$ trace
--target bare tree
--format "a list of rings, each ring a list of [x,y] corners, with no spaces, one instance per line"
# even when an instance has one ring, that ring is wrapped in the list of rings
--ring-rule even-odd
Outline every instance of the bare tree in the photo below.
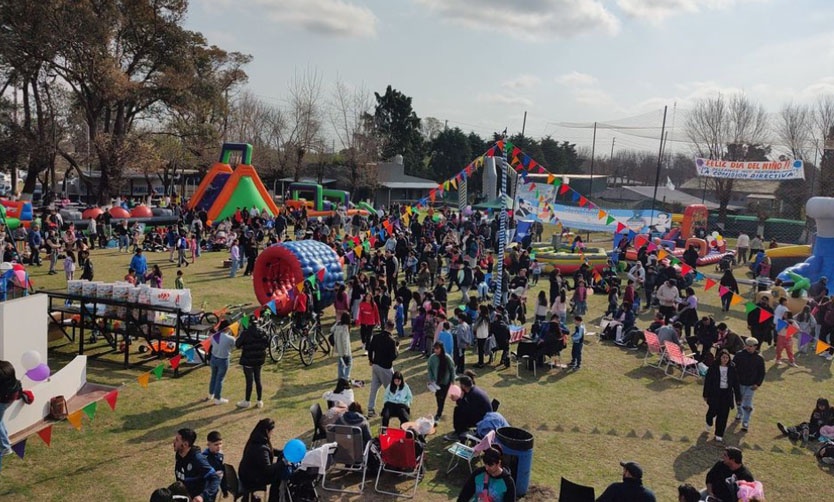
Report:
[[[321,92],[322,84],[320,75],[315,70],[308,70],[302,74],[296,74],[289,87],[289,99],[285,113],[286,127],[276,130],[281,149],[281,154],[279,162],[282,170],[289,173],[296,181],[300,179],[304,160],[307,153],[312,152],[324,152],[324,142],[322,126],[322,118],[323,114]]]
[[[808,106],[795,104],[791,103],[783,107],[776,118],[774,125],[774,131],[780,144],[786,148],[788,152],[793,158],[806,160],[809,145],[812,145],[811,137],[812,137],[813,114],[811,110]]]
[[[371,170],[367,167],[369,163],[376,160],[376,147],[373,134],[366,130],[367,121],[363,118],[372,112],[373,108],[370,92],[363,87],[351,88],[341,81],[337,79],[329,105],[330,113],[330,120],[339,143],[341,149],[340,156],[348,169],[349,186],[352,194],[356,194],[360,188],[373,188],[376,178],[369,175]]]
[[[425,140],[429,142],[435,139],[439,133],[445,129],[444,123],[440,120],[434,117],[427,117],[422,119],[420,128]]]
[[[740,92],[727,98],[720,94],[713,98],[707,98],[698,101],[686,120],[686,134],[694,145],[697,155],[706,158],[724,160],[765,160],[756,158],[762,156],[770,147],[762,148],[768,129],[767,115],[762,105],[752,101]],[[727,209],[733,190],[734,179],[710,178],[710,184],[714,190],[719,203],[719,218],[725,222]]]

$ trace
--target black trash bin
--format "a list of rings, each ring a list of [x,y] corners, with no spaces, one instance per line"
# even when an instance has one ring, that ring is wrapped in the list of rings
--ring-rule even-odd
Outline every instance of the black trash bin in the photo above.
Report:
[[[514,481],[516,486],[516,496],[524,496],[528,489],[532,467],[533,451],[534,439],[532,434],[522,429],[513,427],[503,427],[496,430],[496,438],[502,449],[504,454],[502,461],[504,466],[510,469]]]

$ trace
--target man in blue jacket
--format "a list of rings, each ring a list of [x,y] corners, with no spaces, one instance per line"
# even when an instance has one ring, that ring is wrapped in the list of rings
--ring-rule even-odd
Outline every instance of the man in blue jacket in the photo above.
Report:
[[[196,432],[188,428],[184,428],[177,431],[173,443],[173,447],[175,451],[175,474],[177,481],[185,485],[192,502],[214,502],[220,486],[220,478],[198,447],[194,445],[196,438]]]
[[[147,261],[143,253],[141,248],[137,248],[135,254],[130,263],[130,267],[135,271],[137,280],[137,284],[144,284],[146,281],[146,276],[148,268]]]
[[[30,248],[30,265],[42,266],[39,254],[40,248],[43,244],[43,239],[39,227],[36,223],[32,227],[28,235],[28,241]]]

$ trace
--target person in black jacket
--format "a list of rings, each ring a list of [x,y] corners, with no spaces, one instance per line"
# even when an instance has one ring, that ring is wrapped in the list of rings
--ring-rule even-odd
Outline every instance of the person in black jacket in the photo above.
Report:
[[[243,331],[235,342],[235,346],[241,350],[240,363],[243,369],[246,382],[245,399],[237,403],[238,408],[249,408],[253,384],[254,381],[257,396],[256,408],[263,408],[262,393],[261,370],[266,358],[266,352],[269,341],[267,334],[260,329],[255,320],[250,320],[249,326]]]
[[[251,493],[255,491],[264,489],[268,486],[278,481],[283,467],[282,463],[276,460],[278,453],[273,447],[271,441],[271,434],[275,427],[275,421],[269,418],[260,419],[250,434],[244,449],[238,469],[238,475],[239,481],[243,488],[244,493]]]
[[[803,442],[807,442],[811,438],[815,439],[819,436],[821,427],[834,425],[834,408],[831,407],[828,400],[824,398],[818,398],[814,409],[813,409],[808,422],[803,422],[795,426],[786,427],[781,423],[777,422],[777,427],[783,435],[789,436],[792,441],[801,438]]]
[[[510,336],[510,332],[504,313],[504,307],[500,305],[496,307],[496,311],[494,319],[490,325],[490,333],[494,336],[495,340],[496,350],[502,350],[502,355],[500,360],[500,364],[504,364],[505,368],[509,368],[510,364],[509,354]]]
[[[703,397],[708,406],[708,410],[706,414],[706,428],[708,433],[715,420],[715,438],[716,442],[722,442],[729,414],[735,403],[741,404],[741,394],[738,377],[735,366],[732,362],[729,352],[725,350],[721,350],[716,357],[716,361],[709,369],[705,378],[703,390]]]
[[[376,414],[374,408],[377,394],[379,389],[390,385],[393,374],[393,362],[398,356],[397,342],[392,338],[391,331],[394,327],[394,323],[389,320],[385,322],[385,329],[372,337],[368,345],[367,353],[372,373],[370,392],[367,415],[370,419]]]
[[[736,419],[742,421],[742,432],[747,432],[753,408],[753,400],[754,394],[764,381],[765,373],[765,365],[764,360],[761,355],[757,353],[758,340],[752,337],[745,339],[745,348],[737,353],[734,358],[734,362],[739,379],[739,383],[742,397],[742,401]]]
[[[219,489],[220,479],[217,473],[211,466],[198,447],[194,445],[197,436],[194,430],[187,428],[178,430],[173,442],[173,447],[175,451],[175,474],[177,481],[183,483],[187,490],[192,502],[214,502]]]
[[[718,285],[722,286],[728,290],[725,294],[721,296],[722,311],[728,312],[730,308],[730,304],[734,293],[739,294],[739,289],[737,281],[734,276],[732,268],[728,268],[723,274]]]
[[[614,483],[608,486],[601,496],[597,500],[597,502],[655,502],[656,498],[653,492],[649,489],[643,486],[642,479],[643,473],[642,469],[638,463],[629,461],[630,462],[619,462],[623,469],[622,478],[622,482]]]

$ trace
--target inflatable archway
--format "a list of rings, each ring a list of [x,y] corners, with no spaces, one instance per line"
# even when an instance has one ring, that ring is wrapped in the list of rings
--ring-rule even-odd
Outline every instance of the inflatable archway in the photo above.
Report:
[[[286,242],[266,248],[257,258],[253,272],[254,289],[258,302],[263,305],[275,299],[276,310],[279,315],[288,315],[292,309],[291,291],[301,282],[324,269],[324,278],[317,283],[320,293],[319,307],[324,308],[332,304],[335,298],[335,285],[344,280],[343,271],[337,253],[324,243],[312,240]]]

